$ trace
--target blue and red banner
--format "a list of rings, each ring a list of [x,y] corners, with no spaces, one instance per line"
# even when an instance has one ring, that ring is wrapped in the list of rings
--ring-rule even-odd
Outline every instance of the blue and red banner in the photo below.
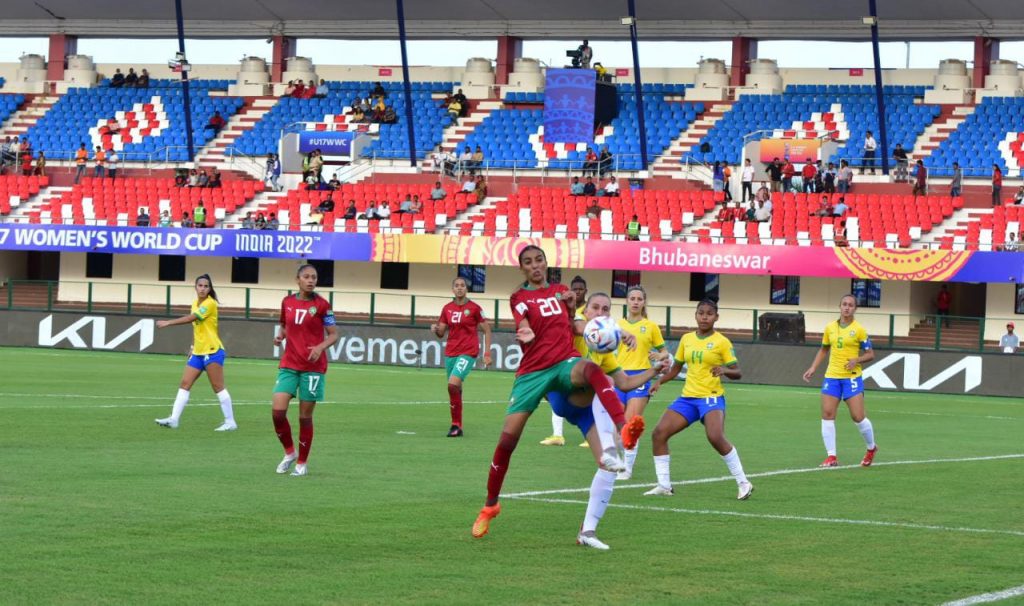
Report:
[[[544,114],[544,143],[592,143],[594,139],[594,123],[596,84],[596,71],[587,69],[548,69],[546,73]]]

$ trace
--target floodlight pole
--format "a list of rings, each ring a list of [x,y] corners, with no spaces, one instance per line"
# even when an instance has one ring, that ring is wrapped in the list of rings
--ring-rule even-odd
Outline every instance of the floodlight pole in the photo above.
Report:
[[[188,157],[188,162],[194,162],[195,157],[192,127],[192,122],[188,73],[187,55],[185,55],[185,45],[182,4],[182,0],[175,0],[176,15],[179,51],[186,58],[182,63],[182,69],[181,74],[183,97],[186,138]]]
[[[637,22],[635,4],[635,0],[627,0],[630,20],[630,31],[633,65],[635,91],[637,103],[639,136],[640,140],[641,170],[646,171],[648,167],[647,142],[644,107],[642,89],[642,83],[638,51]]]
[[[410,166],[417,167],[415,132],[415,127],[413,119],[413,107],[406,42],[406,33],[403,0],[396,0],[397,14],[402,65],[404,97],[405,101],[405,115],[407,126],[409,145],[409,154]]]
[[[883,175],[889,175],[888,148],[888,142],[885,111],[885,103],[883,89],[879,45],[878,21],[876,0],[869,0],[869,10],[871,18],[871,30],[877,112],[879,128],[879,148],[876,152],[876,157],[880,156]]]

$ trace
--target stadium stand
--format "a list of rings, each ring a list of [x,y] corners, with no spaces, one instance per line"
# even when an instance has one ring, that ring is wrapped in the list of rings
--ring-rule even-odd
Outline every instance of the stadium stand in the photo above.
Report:
[[[991,175],[993,164],[999,165],[1006,175],[1011,168],[1014,175],[1024,164],[1024,152],[1021,148],[1024,136],[1024,97],[985,97],[975,110],[932,152],[929,164],[935,166],[930,173],[934,176],[951,176],[953,162],[959,162],[965,177],[987,177]]]
[[[191,212],[202,200],[207,211],[206,225],[211,227],[239,207],[245,205],[265,188],[262,182],[251,180],[225,180],[221,188],[198,188],[176,187],[173,178],[145,178],[99,179],[87,177],[80,183],[53,200],[44,203],[28,214],[30,223],[58,223],[122,225],[132,225],[139,208],[147,208],[155,226],[161,211],[168,210],[173,221],[180,222],[183,212]]]
[[[43,150],[50,159],[71,159],[82,142],[90,152],[97,146],[118,149],[122,162],[146,160],[158,152],[160,160],[187,161],[184,113],[181,101],[182,90],[178,87],[153,87],[145,89],[71,88],[25,135],[35,150]],[[217,110],[226,120],[242,106],[243,98],[210,96],[207,90],[200,89],[191,93],[193,137],[196,148],[200,148],[213,138],[213,133],[203,128]],[[101,133],[112,119],[117,121],[120,132],[110,135]]]
[[[18,94],[0,94],[0,125],[4,122],[24,103],[25,99],[24,95]],[[0,89],[3,85],[3,79],[0,77]]]
[[[943,249],[960,250],[1000,250],[1007,241],[1007,235],[1013,233],[1018,241],[1021,229],[1024,224],[1024,206],[1008,205],[994,207],[991,213],[985,213],[977,219],[971,220],[961,224],[955,229],[949,230],[939,241],[939,247]]]
[[[838,163],[839,159],[850,159],[853,166],[858,164],[866,131],[879,132],[873,87],[856,85],[790,85],[782,95],[743,95],[699,143],[709,145],[711,151],[690,153],[691,158],[708,163],[721,160],[734,165],[740,162],[744,137],[749,134],[750,140],[800,136],[812,138],[829,134],[843,143],[835,155],[823,161]],[[885,86],[886,119],[889,147],[900,144],[910,152],[917,138],[941,111],[940,106],[915,104],[916,99],[924,94],[924,86]]]
[[[299,122],[335,122],[334,117],[345,115],[355,97],[367,97],[375,82],[329,82],[329,94],[324,99],[302,99],[285,97],[249,131],[242,135],[235,144],[236,149],[247,155],[258,156],[277,152],[282,131],[290,125]],[[447,82],[413,82],[412,91],[417,156],[423,158],[441,142],[443,131],[448,122],[445,108],[434,96],[451,90],[457,83]],[[364,155],[386,158],[402,158],[408,155],[408,131],[405,122],[405,100],[401,82],[388,82],[383,85],[388,94],[387,103],[395,108],[397,123],[380,125],[379,135],[364,151]]]
[[[2,175],[0,179],[0,215],[9,215],[13,209],[37,194],[49,185],[48,177],[12,175]]]

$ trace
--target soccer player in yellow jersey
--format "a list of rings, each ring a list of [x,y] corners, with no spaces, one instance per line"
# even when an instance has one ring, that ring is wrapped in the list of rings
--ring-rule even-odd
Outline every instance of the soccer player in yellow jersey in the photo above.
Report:
[[[191,306],[191,312],[187,315],[171,320],[161,320],[156,323],[157,329],[192,323],[194,328],[193,343],[173,406],[171,416],[161,419],[156,419],[156,424],[173,429],[178,427],[181,415],[189,399],[191,388],[200,375],[205,370],[215,393],[219,399],[224,421],[215,431],[223,432],[238,429],[234,418],[231,397],[224,384],[223,366],[226,355],[218,335],[218,300],[209,275],[204,273],[195,280],[196,297]]]
[[[564,432],[564,418],[552,411],[552,434],[540,442],[541,445],[550,446],[561,446],[565,445]],[[575,311],[575,315],[579,316],[583,313],[587,299],[587,283],[581,276],[576,275],[570,284],[570,288],[576,296],[576,300],[580,304]],[[584,339],[581,334],[575,334],[573,338],[573,346],[579,352],[581,357],[585,358],[589,355],[589,350]],[[585,440],[580,447],[590,447]]]
[[[566,419],[581,430],[598,466],[592,481],[586,513],[577,538],[577,544],[601,550],[608,550],[608,545],[596,538],[596,528],[609,503],[617,473],[625,469],[625,465],[618,455],[621,440],[611,417],[593,393],[580,390],[567,395],[559,392],[548,393],[547,397],[554,410],[563,414]],[[617,390],[625,392],[635,389],[656,377],[662,368],[661,364],[652,366],[638,374],[627,374],[622,368],[616,352],[606,353],[591,352],[588,347],[586,354],[611,380]],[[597,317],[611,317],[611,299],[606,293],[593,293],[575,317],[576,321],[585,323]],[[626,349],[636,346],[636,339],[624,334]],[[591,398],[591,405],[587,406],[584,398]]]
[[[644,495],[672,496],[673,492],[670,476],[670,459],[668,440],[699,419],[704,425],[707,439],[720,455],[737,483],[739,500],[747,500],[754,488],[745,475],[737,450],[726,438],[724,431],[726,405],[721,377],[740,380],[741,372],[731,342],[715,330],[714,325],[719,316],[717,302],[705,298],[698,304],[696,312],[697,331],[685,334],[681,340],[671,369],[658,382],[662,385],[676,377],[685,363],[688,369],[682,395],[671,404],[661,418],[652,435],[652,444],[658,484]]]
[[[618,350],[618,358],[627,375],[642,374],[651,367],[651,355],[654,351],[661,355],[665,347],[665,342],[658,325],[648,319],[646,310],[647,294],[642,286],[638,285],[629,288],[627,292],[627,317],[618,319],[618,325],[624,334],[631,334],[636,340],[635,348],[629,348],[624,345]],[[627,392],[618,390],[618,396],[626,407],[626,421],[636,416],[642,416],[652,394],[650,383],[645,383],[636,389]],[[637,448],[625,451],[626,470],[618,475],[617,480],[630,480],[637,455]]]
[[[804,382],[809,382],[827,354],[829,360],[821,392],[821,407],[822,413],[821,430],[827,456],[820,466],[825,467],[838,467],[836,443],[835,417],[840,401],[845,400],[852,418],[865,441],[867,450],[861,462],[861,466],[870,466],[877,451],[872,423],[866,416],[863,391],[862,364],[874,360],[874,354],[871,342],[864,327],[854,318],[857,306],[854,295],[844,295],[840,302],[840,318],[827,324],[822,339],[822,344],[811,365],[803,375]]]

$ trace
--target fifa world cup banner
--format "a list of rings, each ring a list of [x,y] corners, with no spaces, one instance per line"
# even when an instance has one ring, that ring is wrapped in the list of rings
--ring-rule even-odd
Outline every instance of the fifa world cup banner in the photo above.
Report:
[[[802,163],[808,159],[819,160],[820,141],[816,139],[788,139],[765,139],[760,141],[759,154],[761,163],[770,163],[777,158],[782,160],[789,159],[796,164]]]
[[[591,143],[594,139],[594,125],[596,82],[596,74],[595,70],[575,69],[548,69],[546,73],[544,116],[544,133],[543,138],[545,143]]]
[[[336,132],[302,131],[299,135],[299,153],[306,154],[319,149],[326,156],[351,156],[353,142],[359,133],[340,131]]]

